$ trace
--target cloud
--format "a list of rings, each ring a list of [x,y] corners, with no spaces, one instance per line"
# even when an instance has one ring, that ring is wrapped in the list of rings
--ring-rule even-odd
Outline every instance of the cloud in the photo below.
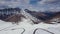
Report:
[[[29,1],[30,0],[0,0],[0,5],[3,6],[15,7],[27,7],[29,4],[28,5]]]
[[[38,3],[43,4],[47,4],[58,3],[60,2],[60,0],[43,0]]]
[[[39,0],[36,6],[37,8],[36,9],[43,11],[48,11],[46,10],[55,11],[60,11],[60,8],[57,7],[60,7],[60,0],[41,0],[40,2]]]
[[[39,10],[42,11],[51,10],[54,11],[52,10],[56,11],[59,11],[60,9],[60,8],[57,7],[60,7],[60,0],[36,0],[37,1],[35,5],[34,4],[30,4],[31,2],[30,1],[32,0],[0,0],[0,8],[4,8],[13,7],[13,8],[18,7],[25,9],[27,8],[27,9],[39,11]],[[34,1],[35,1],[35,0],[34,0]]]

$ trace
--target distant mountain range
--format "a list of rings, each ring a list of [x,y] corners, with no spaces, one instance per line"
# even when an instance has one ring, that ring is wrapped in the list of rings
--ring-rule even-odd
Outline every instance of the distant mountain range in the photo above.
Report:
[[[0,19],[4,20],[5,19],[9,17],[7,16],[13,15],[18,12],[19,13],[21,9],[17,8],[6,8],[4,9],[0,9]]]
[[[60,18],[60,12],[41,12],[33,11],[26,9],[25,10],[25,11],[38,19],[43,21],[44,22],[49,23],[50,21],[51,20],[55,18]],[[59,23],[60,23],[60,22],[59,21]]]
[[[22,9],[18,8],[6,8],[4,9],[0,9],[0,20],[6,21],[9,22],[16,22],[21,20],[21,16],[22,17],[26,18],[27,17],[21,14],[22,10],[21,12]],[[39,11],[41,12],[36,11],[32,11],[27,9],[23,10],[28,13],[34,17],[44,22],[49,23],[51,19],[58,18],[60,18],[60,12],[45,12]],[[32,17],[31,16],[31,18],[32,18]],[[20,19],[19,20],[19,18],[20,18]],[[33,21],[34,21],[34,20],[33,19]],[[36,22],[35,21],[35,23],[36,23]],[[59,23],[60,23],[60,22],[59,21]]]

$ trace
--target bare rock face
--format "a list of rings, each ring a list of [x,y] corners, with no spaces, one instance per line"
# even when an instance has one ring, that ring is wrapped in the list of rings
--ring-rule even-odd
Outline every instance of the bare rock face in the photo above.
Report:
[[[22,15],[12,15],[10,16],[3,21],[9,22],[13,22],[18,23],[20,21],[21,21],[22,18],[20,17],[26,18]]]
[[[58,12],[56,14],[55,12],[55,16],[49,21],[60,23],[60,13]]]

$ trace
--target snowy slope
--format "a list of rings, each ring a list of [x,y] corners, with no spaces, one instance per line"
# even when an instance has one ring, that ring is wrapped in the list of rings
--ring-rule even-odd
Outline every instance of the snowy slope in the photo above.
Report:
[[[31,24],[32,23],[29,19],[22,19],[22,22],[19,23],[19,25],[13,24],[11,22],[5,22],[0,20],[0,34],[51,34],[54,33],[54,34],[60,34],[60,24],[54,24],[52,25],[52,24],[44,24],[44,23],[40,23],[40,24]],[[35,33],[33,33],[36,30],[36,32]],[[49,32],[46,31],[45,30],[48,30]],[[52,33],[50,33],[51,31]],[[45,30],[42,29],[45,29]],[[37,28],[38,28],[38,29]],[[41,28],[41,29],[40,28]],[[37,30],[36,29],[37,29]]]

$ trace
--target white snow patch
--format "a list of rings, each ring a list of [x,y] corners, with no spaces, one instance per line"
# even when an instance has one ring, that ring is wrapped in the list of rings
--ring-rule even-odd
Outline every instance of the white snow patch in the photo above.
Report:
[[[31,24],[32,22],[28,19],[23,19],[22,22],[19,23],[19,25],[13,24],[10,22],[5,22],[0,20],[0,33],[3,34],[21,34],[23,30],[22,28],[26,29],[24,30],[26,31],[22,34],[32,34],[35,29],[37,28],[41,28],[46,29],[56,34],[60,34],[60,24],[46,24],[42,23],[38,24]],[[49,33],[40,29],[41,30],[37,30],[36,34],[49,34]],[[12,31],[12,29],[13,29],[13,30]],[[15,30],[14,31],[14,29],[15,29]]]

